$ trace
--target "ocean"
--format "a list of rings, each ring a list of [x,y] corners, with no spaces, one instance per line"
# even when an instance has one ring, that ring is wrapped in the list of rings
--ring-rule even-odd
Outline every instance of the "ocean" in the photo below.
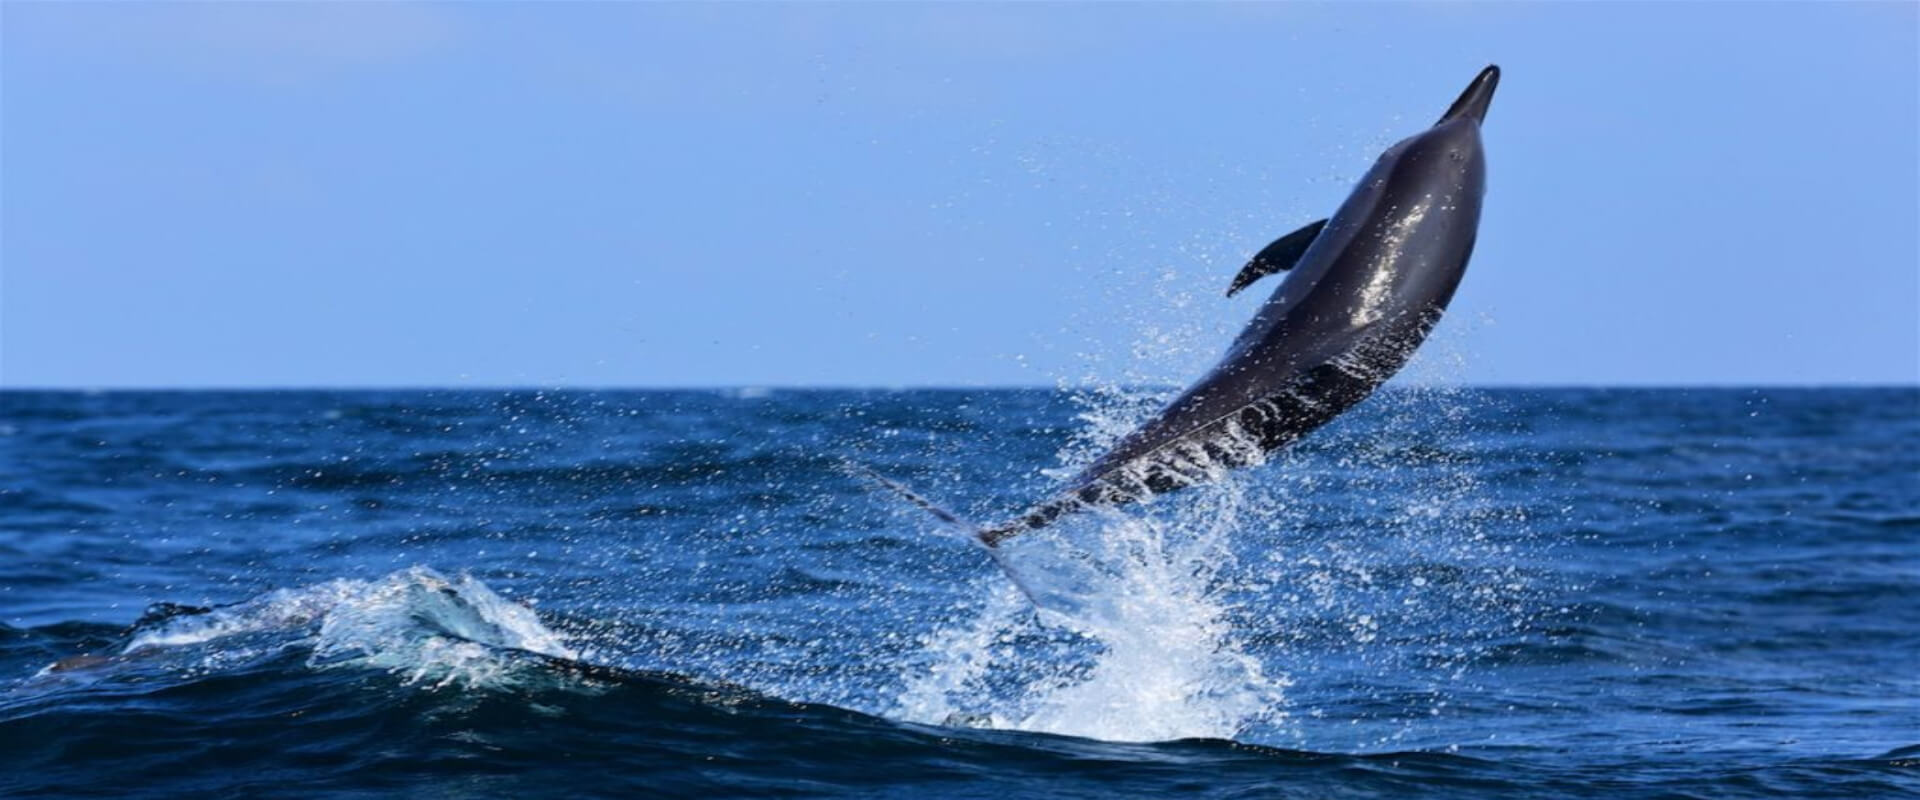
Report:
[[[980,548],[846,466],[864,464],[975,520],[994,523],[1023,509],[1169,396],[1148,388],[1097,390],[0,392],[0,795],[135,797],[1106,797],[1920,798],[1920,389],[1388,389],[1263,466],[1143,505],[1081,515],[1005,545],[1005,563],[1035,590],[1030,601]]]

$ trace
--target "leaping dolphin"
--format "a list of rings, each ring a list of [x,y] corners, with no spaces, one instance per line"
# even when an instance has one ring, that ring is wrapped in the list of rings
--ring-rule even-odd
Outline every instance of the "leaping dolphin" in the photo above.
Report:
[[[1271,273],[1289,273],[1211,371],[1067,484],[1063,491],[1007,522],[982,528],[967,526],[990,551],[1009,537],[1045,527],[1064,515],[1089,508],[1127,503],[1215,479],[1227,470],[1258,464],[1271,453],[1332,420],[1396,373],[1437,323],[1460,282],[1475,242],[1484,191],[1485,159],[1479,132],[1500,76],[1496,65],[1482,70],[1435,125],[1386,149],[1331,218],[1313,222],[1276,240],[1252,258],[1228,286],[1229,297]],[[883,483],[949,523],[967,524],[898,484],[875,475]]]

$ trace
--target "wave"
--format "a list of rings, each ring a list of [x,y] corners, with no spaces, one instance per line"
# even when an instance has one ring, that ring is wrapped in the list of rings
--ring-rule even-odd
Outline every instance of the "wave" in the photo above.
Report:
[[[1586,763],[1563,752],[1520,747],[1465,754],[1450,752],[1331,753],[1258,746],[1215,736],[1132,743],[1050,733],[893,719],[824,704],[798,702],[722,681],[606,665],[591,643],[471,578],[415,567],[372,580],[337,580],[271,592],[217,609],[159,604],[131,628],[65,623],[24,630],[0,627],[0,665],[54,657],[0,693],[0,739],[9,743],[0,793],[110,792],[117,795],[366,793],[426,782],[457,793],[553,796],[600,792],[665,794],[861,794],[910,792],[979,797],[1019,794],[1044,785],[1052,795],[1326,796],[1396,797],[1440,792],[1489,797],[1573,797],[1602,784],[1619,796],[1886,796],[1912,787],[1915,746],[1868,758],[1729,764],[1710,772],[1641,770],[1623,776],[1618,764]],[[993,621],[1021,600],[988,600],[975,626],[950,636],[998,637]],[[1094,675],[1051,698],[1057,714],[1071,692],[1117,691],[1112,678]],[[984,672],[935,679],[926,696]],[[1042,702],[1023,723],[1044,728],[1049,710]]]

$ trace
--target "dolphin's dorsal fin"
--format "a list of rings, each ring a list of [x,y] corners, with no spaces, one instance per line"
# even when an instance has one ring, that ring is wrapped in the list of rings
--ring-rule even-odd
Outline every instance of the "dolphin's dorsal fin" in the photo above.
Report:
[[[1269,274],[1291,269],[1305,252],[1327,223],[1328,219],[1320,219],[1279,238],[1255,255],[1235,277],[1227,292],[1229,297]]]

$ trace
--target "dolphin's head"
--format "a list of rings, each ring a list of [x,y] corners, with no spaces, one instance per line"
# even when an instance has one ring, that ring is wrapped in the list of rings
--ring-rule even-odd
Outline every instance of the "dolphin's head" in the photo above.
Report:
[[[1484,122],[1486,115],[1499,80],[1500,71],[1497,65],[1489,65],[1480,72],[1436,123],[1436,126],[1458,119],[1472,119],[1476,124]]]
[[[1497,66],[1489,65],[1479,73],[1433,126],[1414,135],[1390,148],[1381,158],[1382,162],[1394,164],[1393,170],[1408,185],[1421,185],[1417,192],[1441,190],[1454,194],[1463,189],[1465,194],[1478,198],[1484,191],[1484,155],[1480,131],[1501,73]],[[1424,180],[1412,180],[1417,174]]]
[[[1480,126],[1484,120],[1499,80],[1500,70],[1496,65],[1489,65],[1479,73],[1433,126],[1397,143],[1385,151],[1379,159],[1381,165],[1432,160],[1435,153],[1445,153],[1445,158],[1463,166],[1468,162],[1476,163],[1481,159]]]

